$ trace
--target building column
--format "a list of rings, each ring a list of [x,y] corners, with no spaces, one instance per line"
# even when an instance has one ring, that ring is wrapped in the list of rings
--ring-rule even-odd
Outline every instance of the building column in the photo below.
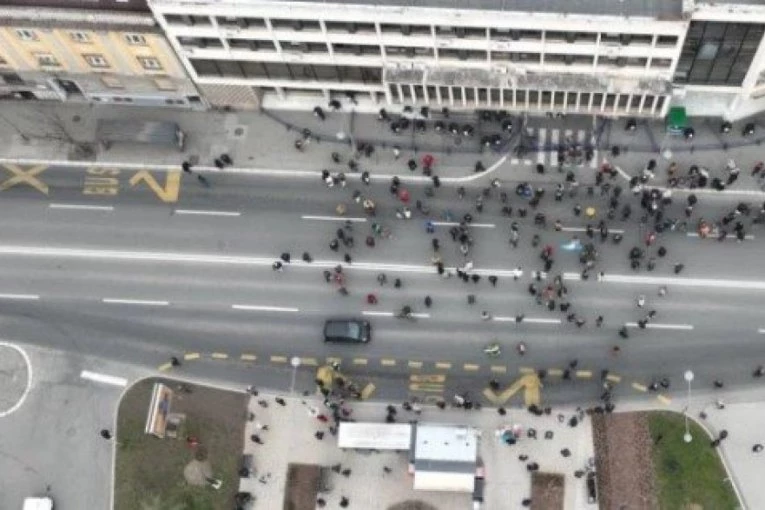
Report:
[[[662,118],[667,116],[671,101],[671,97],[672,96],[668,95],[666,96],[662,96],[665,97],[664,104],[662,105],[662,109],[660,113],[660,115]]]
[[[369,92],[370,98],[372,103],[376,105],[378,104],[378,97],[376,92],[372,91]]]
[[[505,88],[503,87],[499,87],[499,106],[501,109],[504,108],[505,105],[504,100],[504,96]]]
[[[275,87],[275,88],[277,95],[281,101],[284,101],[286,98],[286,94],[283,87]]]
[[[454,106],[454,96],[453,87],[451,86],[448,87],[449,102],[449,106],[452,107]]]
[[[642,94],[640,100],[638,107],[638,114],[642,114],[646,98],[646,94]]]
[[[467,107],[467,100],[466,93],[466,89],[465,87],[461,87],[461,91],[462,105],[463,107]]]
[[[411,102],[413,105],[417,103],[417,97],[416,92],[415,85],[411,84],[409,84],[409,89],[411,100]]]
[[[607,101],[608,93],[603,93],[602,96],[602,98],[600,106],[600,112],[604,112],[605,110],[606,105]]]
[[[438,104],[441,105],[443,104],[443,99],[441,93],[441,87],[439,86],[435,86],[436,96]]]
[[[654,98],[650,112],[652,116],[655,116],[656,109],[658,104],[659,97],[662,97],[657,95],[658,96],[654,96]]]
[[[398,95],[399,101],[400,101],[402,105],[404,102],[404,97],[403,88],[401,84],[399,83],[396,84]]]
[[[384,92],[387,105],[391,105],[393,104],[392,95],[389,84],[387,84],[386,83]]]

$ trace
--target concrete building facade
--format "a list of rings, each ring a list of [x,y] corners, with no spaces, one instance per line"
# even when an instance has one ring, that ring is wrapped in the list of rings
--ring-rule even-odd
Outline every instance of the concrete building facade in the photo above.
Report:
[[[122,11],[114,11],[5,6],[0,8],[0,98],[21,99],[40,99],[186,108],[206,108],[206,105],[149,11],[132,13],[140,8],[136,7]]]

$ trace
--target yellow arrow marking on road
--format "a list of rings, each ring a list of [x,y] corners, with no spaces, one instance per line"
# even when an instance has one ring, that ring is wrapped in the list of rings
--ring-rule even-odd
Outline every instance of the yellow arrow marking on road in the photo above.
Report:
[[[161,201],[168,203],[173,202],[177,202],[178,199],[181,177],[180,171],[171,171],[166,173],[166,182],[164,187],[160,185],[152,174],[146,170],[142,170],[133,175],[129,181],[131,187],[136,185],[143,180]]]
[[[36,176],[45,171],[48,167],[44,165],[39,165],[30,167],[26,170],[19,165],[9,164],[3,166],[14,175],[5,181],[0,186],[0,191],[4,191],[20,183],[25,183],[44,194],[49,195],[49,187]]]
[[[541,402],[541,398],[540,389],[542,386],[540,379],[536,374],[527,374],[522,376],[504,390],[498,394],[489,388],[484,389],[483,393],[485,397],[493,403],[498,404],[503,404],[523,388],[524,391],[524,400],[526,406],[537,405]]]

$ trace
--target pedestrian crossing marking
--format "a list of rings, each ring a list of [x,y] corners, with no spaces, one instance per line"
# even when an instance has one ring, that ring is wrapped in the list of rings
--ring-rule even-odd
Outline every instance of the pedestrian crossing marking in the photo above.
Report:
[[[658,395],[657,396],[657,400],[663,404],[669,406],[671,403],[671,399],[668,397],[661,394],[660,394]]]
[[[588,379],[592,377],[592,371],[586,370],[579,370],[575,373],[577,378]]]
[[[243,361],[255,361],[257,360],[257,356],[252,354],[241,354],[240,359]]]
[[[301,364],[309,366],[318,366],[318,361],[316,358],[312,357],[307,357],[303,358],[300,358]]]
[[[352,363],[355,365],[367,365],[368,363],[368,359],[364,358],[355,358]]]
[[[173,365],[169,362],[163,364],[158,367],[158,370],[162,372],[169,370],[172,366]]]
[[[421,361],[408,361],[408,366],[409,368],[418,369],[422,368],[423,364]]]
[[[548,376],[554,376],[558,377],[562,376],[564,371],[562,369],[552,368],[547,371]]]
[[[184,354],[184,360],[188,361],[193,360],[199,359],[201,357],[200,353],[196,352],[192,353],[188,353]]]
[[[440,384],[445,382],[446,378],[445,374],[411,374],[409,378],[411,382],[420,383],[438,383]]]
[[[538,141],[539,139],[537,150],[537,164],[544,164],[547,153],[544,149],[546,144],[545,144],[547,129],[543,128],[538,128]]]
[[[537,371],[533,368],[529,367],[520,367],[519,369],[519,373],[522,374],[526,375],[531,374],[535,374],[536,372]]]
[[[647,387],[645,385],[635,382],[633,382],[631,386],[636,390],[641,392],[645,392],[647,391]]]
[[[227,359],[228,357],[228,353],[214,352],[210,354],[213,359]]]
[[[452,363],[450,362],[436,362],[434,366],[438,369],[448,370],[452,368]]]
[[[381,361],[381,365],[384,366],[395,366],[396,364],[396,360],[394,359],[382,359]]]
[[[471,364],[467,363],[463,365],[463,370],[468,371],[478,371],[480,368],[480,366],[476,364]]]
[[[270,361],[273,363],[287,363],[287,356],[282,356],[274,355],[270,357]]]
[[[490,368],[491,372],[496,373],[505,373],[507,372],[507,368],[506,366],[496,365],[492,365]]]
[[[615,375],[617,374],[608,374],[606,377],[607,380],[614,383],[619,383],[621,380],[621,376]]]

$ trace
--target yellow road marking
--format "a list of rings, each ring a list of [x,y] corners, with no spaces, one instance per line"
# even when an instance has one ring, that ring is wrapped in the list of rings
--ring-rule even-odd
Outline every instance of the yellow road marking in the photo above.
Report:
[[[335,363],[339,363],[338,364],[342,362],[342,358],[334,357],[327,357],[326,359],[326,363],[329,365],[331,365]]]
[[[636,390],[638,391],[645,392],[647,391],[647,387],[645,385],[635,382],[633,382],[631,386]]]
[[[662,404],[666,405],[670,405],[671,403],[671,399],[661,394],[657,395],[657,400],[659,400]]]
[[[151,173],[146,170],[141,170],[132,176],[129,180],[131,186],[136,186],[139,182],[144,181],[160,200],[166,203],[177,202],[178,198],[181,178],[181,172],[177,170],[167,172],[165,186],[162,187]]]
[[[436,362],[434,366],[438,369],[442,369],[446,370],[451,369],[453,363],[449,362]]]
[[[184,360],[188,361],[191,360],[199,359],[201,357],[200,353],[196,352],[192,353],[186,353],[184,356]]]
[[[551,376],[562,376],[564,371],[561,369],[551,368],[553,369],[548,369],[547,374]]]
[[[226,359],[228,358],[228,354],[219,352],[213,352],[210,356],[214,359]]]
[[[172,365],[170,362],[160,365],[158,368],[159,371],[165,371],[169,370],[172,366]]]
[[[621,376],[620,376],[613,374],[608,374],[606,377],[607,380],[611,382],[618,383],[621,381]]]
[[[490,367],[491,372],[498,373],[506,373],[507,371],[507,366],[494,365]]]
[[[409,386],[410,391],[431,392],[438,392],[440,393],[444,391],[444,387],[442,384],[420,383],[410,383]]]
[[[531,374],[535,374],[536,372],[536,370],[530,367],[520,367],[519,369],[519,373],[522,374],[526,375]]]
[[[382,359],[381,361],[381,365],[386,366],[395,366],[396,364],[396,360],[394,359]]]
[[[316,358],[310,357],[306,357],[304,358],[300,358],[301,362],[301,364],[308,366],[318,366],[318,361]]]
[[[369,383],[362,389],[360,397],[363,400],[367,399],[372,395],[376,388],[375,384]]]
[[[418,369],[422,368],[423,364],[421,361],[408,361],[408,366],[409,368]]]
[[[494,392],[491,388],[485,388],[483,391],[484,396],[493,403],[498,404],[502,404],[506,402],[519,391],[522,389],[524,390],[524,401],[526,406],[537,405],[541,402],[540,388],[543,386],[537,374],[527,374],[522,376],[512,384],[499,393]]]
[[[480,366],[476,364],[464,364],[463,366],[463,370],[468,371],[478,371],[480,368]]]
[[[356,365],[366,365],[368,364],[368,360],[365,358],[357,358],[353,359],[353,364]]]
[[[274,363],[286,363],[287,361],[287,357],[285,356],[280,356],[274,355],[270,357],[270,361]]]
[[[446,376],[443,374],[411,374],[409,378],[411,382],[438,383],[442,383],[446,380]]]
[[[250,354],[241,354],[240,359],[244,361],[256,361],[257,357],[256,355]]]
[[[49,193],[49,189],[48,185],[41,181],[37,176],[48,168],[46,165],[42,165],[32,166],[25,170],[21,166],[13,164],[3,165],[13,176],[0,184],[0,191],[4,191],[21,183],[25,183],[47,196]]]
[[[501,400],[501,396],[496,394],[491,388],[486,388],[483,390],[483,394],[491,403],[496,404],[500,404],[504,403],[504,400]]]
[[[443,398],[435,395],[426,395],[423,397],[421,397],[423,402],[427,404],[436,404],[439,402],[443,401]]]
[[[576,371],[576,376],[577,378],[588,379],[592,377],[592,371],[586,370],[580,370]]]

